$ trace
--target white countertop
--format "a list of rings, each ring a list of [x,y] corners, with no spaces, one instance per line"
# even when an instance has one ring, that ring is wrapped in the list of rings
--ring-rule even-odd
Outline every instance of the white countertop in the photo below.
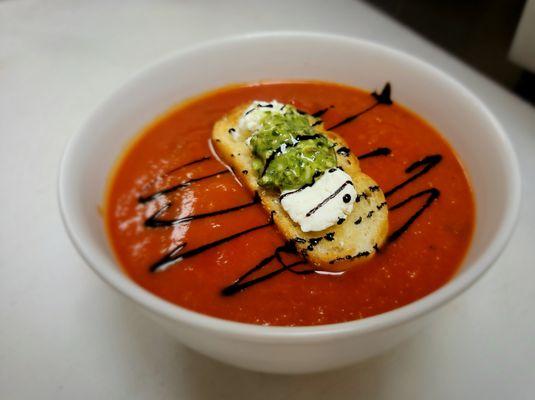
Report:
[[[158,1],[0,1],[0,180],[1,184],[0,243],[0,399],[239,399],[422,399],[532,399],[535,395],[535,209],[535,109],[390,19],[367,6],[354,1],[255,2],[166,0]],[[191,352],[165,334],[94,275],[72,248],[60,220],[56,198],[56,182],[59,160],[66,142],[96,105],[139,68],[166,53],[192,43],[233,33],[294,28],[302,30],[327,31],[372,39],[409,52],[434,63],[467,85],[488,104],[513,139],[524,174],[524,195],[520,222],[509,246],[492,270],[466,293],[445,308],[430,327],[395,350],[354,367],[316,375],[291,377],[264,375],[229,367]]]

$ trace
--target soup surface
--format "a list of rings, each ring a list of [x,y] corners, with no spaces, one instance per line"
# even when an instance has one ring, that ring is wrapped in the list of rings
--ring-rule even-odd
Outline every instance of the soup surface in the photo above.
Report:
[[[470,186],[462,166],[451,148],[435,129],[413,113],[397,104],[393,93],[393,104],[389,104],[390,85],[375,95],[355,88],[322,82],[275,82],[225,87],[180,105],[157,120],[142,133],[123,155],[110,182],[105,206],[105,217],[111,243],[121,265],[132,279],[147,290],[171,302],[198,312],[226,319],[258,324],[291,326],[325,324],[359,319],[388,311],[415,301],[442,286],[455,274],[469,246],[474,227],[474,202]],[[325,126],[340,134],[348,143],[351,151],[359,157],[362,170],[378,183],[386,195],[389,209],[390,238],[374,258],[343,273],[314,272],[310,266],[289,267],[292,261],[276,260],[274,250],[285,242],[262,207],[214,155],[209,142],[214,123],[236,106],[256,100],[273,101],[293,104],[300,110],[321,116]]]

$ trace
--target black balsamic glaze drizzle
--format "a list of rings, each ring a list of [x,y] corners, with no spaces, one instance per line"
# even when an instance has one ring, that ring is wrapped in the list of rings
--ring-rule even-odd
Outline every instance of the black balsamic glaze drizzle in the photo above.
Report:
[[[401,236],[414,222],[434,201],[440,197],[440,190],[433,188],[429,188],[431,189],[424,190],[414,194],[390,207],[389,211],[393,211],[403,206],[420,197],[428,195],[424,203],[401,227],[397,229],[388,237],[388,241],[392,242]]]
[[[348,157],[350,153],[350,149],[346,147],[341,147],[335,152],[340,155]]]
[[[150,272],[157,272],[170,266],[171,265],[190,257],[197,255],[205,251],[213,248],[247,234],[260,229],[274,225],[271,220],[264,224],[255,226],[206,244],[185,252],[181,252],[187,245],[187,243],[181,243],[174,247],[173,250],[156,262],[150,267]]]
[[[402,226],[391,233],[387,239],[387,242],[392,242],[397,239],[410,228],[410,227],[416,220],[440,195],[439,189],[431,188],[414,194],[390,207],[388,211],[394,211],[402,207],[416,199],[427,195],[425,202]],[[441,162],[443,156],[439,155],[429,155],[411,164],[405,171],[407,173],[412,173],[420,168],[420,170],[408,178],[385,193],[385,197],[389,197],[399,190],[428,172]],[[335,262],[357,258],[364,256],[368,256],[370,252],[365,251],[353,256],[340,257],[330,261],[329,263],[334,264]],[[364,192],[357,195],[356,200],[357,204],[361,198],[367,199],[367,194]],[[377,206],[377,211],[381,210],[387,204],[384,202]],[[366,218],[371,218],[376,210],[371,210],[366,216]],[[379,189],[376,185],[368,188],[371,192]],[[357,226],[362,222],[362,217],[360,217],[354,222]]]
[[[166,204],[145,220],[144,225],[152,228],[176,226],[181,224],[200,219],[207,218],[230,213],[253,206],[260,203],[259,197],[255,196],[254,200],[248,203],[241,205],[220,210],[183,217],[175,219],[162,219],[158,217],[162,216],[173,204],[170,202]]]
[[[345,118],[339,122],[327,128],[327,130],[332,130],[349,123],[353,121],[362,115],[372,110],[377,106],[382,104],[387,105],[393,104],[391,97],[391,86],[388,82],[384,87],[380,93],[374,92],[373,91],[372,96],[375,100],[375,102],[363,110]]]
[[[295,137],[295,141],[292,143],[284,143],[271,153],[267,159],[261,174],[260,177],[264,176],[269,166],[278,154],[282,153],[283,149],[290,148],[296,146],[300,141],[312,140],[323,136],[320,134],[315,134],[313,135],[299,135]]]
[[[373,157],[382,156],[387,156],[391,154],[391,149],[386,147],[381,147],[367,153],[362,154],[356,157],[360,160],[361,160]]]
[[[187,163],[174,168],[166,172],[165,175],[169,175],[182,169],[189,166],[196,164],[212,159],[212,157],[210,156],[205,156],[198,159],[188,162]]]
[[[303,185],[303,186],[295,190],[283,194],[279,197],[279,201],[280,201],[287,196],[301,191],[308,187],[313,186],[316,181],[316,179],[322,175],[322,173],[318,171],[316,171],[313,176],[313,179],[311,183]]]
[[[287,270],[297,274],[306,274],[313,273],[313,270],[305,270],[299,271],[292,269],[295,267],[306,263],[306,260],[301,260],[288,264],[285,263],[281,256],[281,253],[285,253],[295,255],[297,252],[294,241],[290,241],[275,249],[274,253],[265,258],[252,268],[239,277],[235,282],[221,290],[221,294],[224,296],[230,296],[242,291],[247,288],[274,277]],[[276,261],[280,266],[276,269],[254,278],[247,280],[252,274],[261,270],[274,261]]]
[[[385,198],[390,196],[416,179],[423,175],[427,173],[443,160],[441,154],[436,154],[427,156],[411,164],[405,171],[407,173],[411,173],[419,169],[419,171],[391,189],[385,193]]]
[[[306,252],[299,254],[296,247],[295,242],[303,243],[307,241],[301,238],[296,238],[276,248],[274,252],[265,258],[238,278],[234,283],[222,289],[221,294],[225,296],[233,295],[276,276],[283,272],[288,271],[295,274],[308,274],[317,272],[312,269],[296,270],[295,267],[306,264]],[[270,219],[267,223],[255,226],[203,245],[188,251],[182,251],[187,247],[187,243],[181,243],[149,267],[151,272],[159,272],[181,261],[253,232],[273,225],[272,214]],[[163,219],[162,216],[172,205],[170,201],[145,220],[145,227],[156,228],[173,226],[199,219],[213,217],[238,211],[245,208],[254,206],[259,203],[259,199],[257,195],[251,202],[241,205],[221,210],[174,219]],[[394,231],[388,238],[389,243],[398,239],[414,222],[440,195],[440,191],[434,187],[414,194],[390,207],[389,211],[394,211],[421,197],[426,197],[424,204],[399,228]],[[424,157],[410,165],[404,172],[414,174],[385,193],[385,197],[388,197],[428,172],[443,160],[441,155],[436,154]],[[388,105],[392,104],[391,96],[391,87],[388,82],[379,94],[375,92],[371,94],[375,101],[372,105],[357,113],[348,117],[328,128],[330,130],[351,122],[381,104]],[[185,188],[195,183],[230,172],[229,170],[223,170],[212,174],[192,179],[139,198],[139,203],[146,203],[178,190]],[[391,149],[383,147],[358,156],[359,160],[391,154]],[[186,167],[212,159],[209,155],[172,169],[164,174],[170,174]],[[370,255],[370,251],[364,251],[353,256],[349,255],[330,261],[333,263],[339,260],[348,260]],[[332,195],[306,214],[312,214],[323,204],[340,192],[351,181],[347,181]],[[280,200],[288,195],[302,190],[307,187],[311,186],[322,173],[316,173],[312,183],[280,196]],[[316,111],[312,116],[318,118],[324,115],[332,106]],[[288,263],[283,260],[282,254],[292,255],[299,260]],[[258,275],[263,269],[276,261],[278,267],[262,274]],[[323,237],[309,239],[309,247],[314,247]],[[264,173],[277,152],[280,148],[271,154],[264,169]],[[342,155],[349,155],[349,149],[342,148],[337,151]],[[334,240],[334,233],[327,233],[324,238],[329,241]],[[297,140],[307,140],[315,137],[301,137]],[[377,206],[378,211],[385,206],[386,202]],[[354,224],[359,224],[363,218],[359,218]],[[345,219],[341,219],[338,223],[343,223]],[[378,247],[374,246],[375,251],[379,251]],[[357,196],[356,202],[361,198]]]
[[[306,213],[306,217],[309,217],[316,212],[316,211],[327,203],[334,198],[348,185],[349,185],[353,186],[353,182],[349,180],[347,180],[334,192],[326,198],[323,200],[317,205]]]
[[[325,114],[330,109],[334,107],[332,104],[331,106],[321,109],[317,111],[310,115],[315,118],[319,118]]]
[[[389,211],[393,211],[400,208],[418,198],[428,195],[428,196],[424,203],[401,227],[397,229],[388,237],[388,241],[391,242],[399,238],[434,201],[440,197],[440,190],[436,188],[431,188],[414,194],[390,207],[389,206]],[[439,164],[442,160],[442,156],[438,154],[427,156],[411,164],[405,171],[407,173],[411,173],[421,168],[418,172],[408,178],[385,193],[385,197],[389,197],[399,190],[428,172]]]
[[[202,181],[211,178],[229,173],[231,172],[225,169],[208,175],[197,178],[193,178],[189,180],[169,187],[153,193],[149,195],[145,196],[140,196],[137,200],[141,203],[146,203],[156,199],[162,196],[190,186],[194,183]]]

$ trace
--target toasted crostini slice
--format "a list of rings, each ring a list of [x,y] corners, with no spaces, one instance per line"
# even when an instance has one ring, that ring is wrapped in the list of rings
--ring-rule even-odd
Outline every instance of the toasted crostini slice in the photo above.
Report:
[[[303,232],[298,224],[291,219],[281,204],[281,195],[278,191],[262,187],[258,183],[259,176],[253,167],[254,156],[245,136],[236,134],[240,119],[249,105],[241,105],[215,123],[212,138],[214,148],[220,158],[231,167],[238,179],[253,193],[259,196],[262,204],[268,213],[272,214],[275,224],[288,241],[293,241],[300,254],[319,269],[331,271],[345,270],[355,264],[371,258],[385,242],[388,231],[388,210],[383,192],[373,180],[361,171],[358,159],[348,149],[347,143],[336,133],[324,130],[321,124],[316,127],[317,131],[334,143],[338,167],[350,176],[356,192],[353,209],[345,219],[339,219],[336,224],[320,231]]]

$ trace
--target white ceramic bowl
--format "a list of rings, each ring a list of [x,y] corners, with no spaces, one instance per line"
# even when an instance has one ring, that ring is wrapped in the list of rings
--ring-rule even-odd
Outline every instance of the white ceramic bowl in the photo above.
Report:
[[[405,53],[366,41],[323,34],[281,32],[241,36],[207,43],[174,54],[154,64],[131,79],[98,108],[68,144],[60,167],[59,194],[61,212],[72,241],[82,256],[99,276],[137,305],[186,345],[216,359],[249,369],[269,372],[294,373],[313,372],[347,365],[384,351],[411,335],[422,325],[429,313],[461,293],[477,280],[491,265],[505,246],[516,220],[520,198],[520,178],[517,160],[509,140],[499,124],[482,103],[461,84],[434,67]],[[337,82],[370,90],[380,88],[386,80],[392,83],[394,100],[412,109],[434,125],[454,146],[468,171],[475,192],[477,207],[476,231],[473,242],[460,271],[448,284],[420,300],[395,310],[373,317],[351,322],[311,327],[268,327],[232,322],[196,313],[164,301],[138,286],[121,272],[111,251],[97,207],[102,202],[105,184],[114,163],[124,147],[145,125],[180,101],[214,88],[234,82],[308,78]]]

